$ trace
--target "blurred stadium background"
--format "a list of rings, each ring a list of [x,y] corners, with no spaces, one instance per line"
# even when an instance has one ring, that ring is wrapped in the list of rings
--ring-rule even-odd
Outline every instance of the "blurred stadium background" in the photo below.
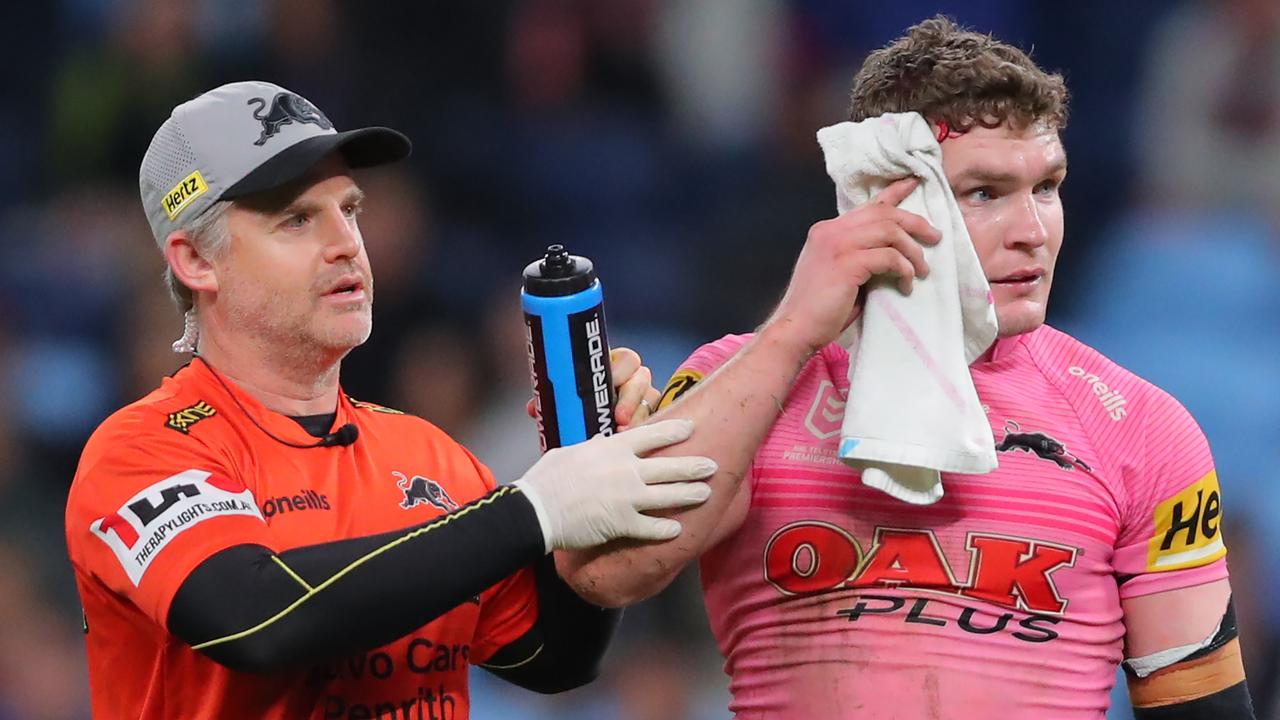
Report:
[[[1074,95],[1066,140],[1072,171],[1064,192],[1069,222],[1050,320],[1171,391],[1194,412],[1213,444],[1226,497],[1228,546],[1250,680],[1260,718],[1276,718],[1277,620],[1266,599],[1280,597],[1280,561],[1265,554],[1280,545],[1280,495],[1272,484],[1280,461],[1280,6],[1276,0],[1031,2],[1007,0],[859,2],[854,0],[385,0],[375,3],[298,0],[67,0],[7,7],[0,140],[0,554],[0,720],[68,720],[88,717],[79,609],[61,538],[63,499],[84,439],[106,413],[142,395],[182,361],[168,350],[182,325],[160,282],[161,263],[138,205],[136,170],[151,135],[173,105],[225,81],[271,79],[312,99],[340,127],[386,123],[412,136],[415,154],[404,166],[362,176],[370,197],[362,224],[379,285],[374,337],[349,358],[343,379],[349,393],[425,416],[464,441],[503,478],[514,478],[537,454],[533,427],[522,412],[528,393],[517,293],[520,269],[553,240],[595,260],[606,287],[612,341],[639,349],[661,382],[701,341],[753,328],[780,294],[808,227],[835,209],[813,132],[844,117],[846,85],[865,54],[936,11],[1029,48],[1043,66],[1063,72]],[[727,684],[706,624],[694,572],[663,595],[630,611],[601,682],[563,697],[543,699],[475,674],[476,718],[726,718]]]

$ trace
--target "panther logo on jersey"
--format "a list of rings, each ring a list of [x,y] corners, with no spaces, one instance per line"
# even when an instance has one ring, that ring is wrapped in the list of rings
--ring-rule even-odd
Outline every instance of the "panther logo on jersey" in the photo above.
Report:
[[[420,504],[430,504],[446,512],[452,512],[459,509],[459,505],[455,502],[438,482],[418,475],[409,477],[402,473],[393,471],[393,475],[399,478],[397,485],[404,494],[404,499],[399,506],[404,509],[410,509]]]
[[[1039,432],[1021,432],[1018,423],[1013,420],[1007,420],[1004,437],[995,449],[1000,452],[1022,451],[1035,454],[1039,458],[1054,462],[1062,469],[1070,471],[1077,466],[1090,473],[1092,469],[1087,463],[1068,451],[1065,445],[1049,435]]]

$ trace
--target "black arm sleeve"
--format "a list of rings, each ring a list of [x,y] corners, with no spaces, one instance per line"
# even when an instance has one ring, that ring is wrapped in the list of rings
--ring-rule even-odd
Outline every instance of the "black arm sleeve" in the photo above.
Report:
[[[1189,701],[1162,706],[1143,708],[1134,708],[1135,720],[1254,720],[1255,716],[1245,680],[1236,684],[1212,694]]]
[[[298,548],[277,554],[259,545],[240,545],[218,552],[200,564],[181,585],[170,606],[167,624],[170,632],[219,663],[239,671],[264,672],[313,663],[321,659],[378,647],[402,636],[454,608],[544,555],[544,540],[533,507],[517,488],[507,485],[450,514],[401,531]]]
[[[538,618],[533,628],[515,641],[503,647],[481,666],[493,674],[521,687],[540,693],[558,693],[588,684],[598,676],[599,666],[621,617],[622,610],[600,608],[580,598],[557,574],[553,559],[549,555],[537,564],[535,573],[538,599]]]

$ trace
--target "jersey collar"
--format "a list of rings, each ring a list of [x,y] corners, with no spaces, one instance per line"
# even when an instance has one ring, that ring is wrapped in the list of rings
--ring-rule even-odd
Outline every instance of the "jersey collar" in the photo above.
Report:
[[[998,338],[987,351],[971,364],[971,368],[1000,362],[1007,359],[1024,341],[1031,333],[1029,332],[1005,338]]]
[[[215,405],[221,412],[246,416],[250,423],[258,425],[270,435],[285,442],[301,445],[314,445],[319,439],[311,435],[289,416],[270,410],[255,397],[232,380],[214,370],[203,358],[196,357],[187,369],[192,378],[210,398],[216,397],[220,402]],[[353,414],[349,399],[339,386],[335,419],[331,431],[353,421]]]

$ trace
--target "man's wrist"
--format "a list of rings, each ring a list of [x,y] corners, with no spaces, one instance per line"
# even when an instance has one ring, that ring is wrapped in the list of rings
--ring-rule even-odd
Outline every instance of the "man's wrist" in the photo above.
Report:
[[[552,541],[552,529],[548,513],[537,493],[525,480],[521,479],[511,483],[520,490],[520,495],[524,497],[533,510],[542,533],[544,544],[544,552],[549,553],[553,550]]]
[[[822,347],[823,343],[816,343],[801,332],[797,322],[793,319],[785,317],[774,317],[767,321],[756,333],[757,343],[773,352],[781,353],[787,359],[793,361],[800,366]]]

